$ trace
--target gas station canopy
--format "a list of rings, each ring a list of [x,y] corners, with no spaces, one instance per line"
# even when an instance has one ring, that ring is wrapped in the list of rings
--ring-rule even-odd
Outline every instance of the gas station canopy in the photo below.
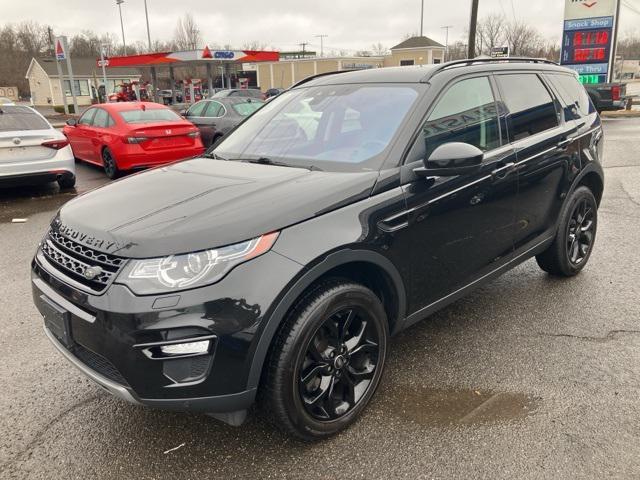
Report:
[[[246,62],[279,61],[279,52],[275,51],[232,50],[211,50],[207,47],[201,50],[195,50],[172,52],[164,52],[141,54],[137,55],[117,56],[109,57],[105,59],[105,65],[111,68],[116,67],[139,67],[137,68],[160,66],[189,66],[195,63],[204,64],[211,62]],[[98,67],[103,66],[99,58],[96,63]]]

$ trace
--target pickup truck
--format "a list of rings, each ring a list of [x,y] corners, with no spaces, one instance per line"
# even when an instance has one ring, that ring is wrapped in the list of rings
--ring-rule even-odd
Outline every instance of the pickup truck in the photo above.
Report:
[[[584,86],[588,93],[598,113],[603,111],[618,110],[626,107],[626,85],[621,83],[600,83],[598,84],[585,84]]]

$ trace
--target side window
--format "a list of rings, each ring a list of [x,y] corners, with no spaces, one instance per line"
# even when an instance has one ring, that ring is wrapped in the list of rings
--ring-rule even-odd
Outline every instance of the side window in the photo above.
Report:
[[[488,77],[478,77],[460,81],[447,89],[437,102],[435,107],[422,127],[419,137],[410,154],[410,162],[426,158],[440,145],[451,142],[461,142],[473,145],[486,152],[501,145],[496,104],[492,89]]]
[[[208,102],[204,101],[196,103],[188,110],[188,116],[192,116],[199,117],[203,116],[204,111],[207,106]]]
[[[206,117],[219,117],[223,115],[224,113],[224,107],[220,103],[216,101],[211,101],[213,102],[210,102],[205,114]]]
[[[115,125],[115,121],[111,115],[107,113],[107,127],[111,127],[111,126]]]
[[[92,124],[92,121],[97,109],[93,108],[88,110],[82,115],[78,121],[79,126],[80,125],[86,125],[88,126]]]
[[[109,118],[108,113],[104,110],[100,108],[97,108],[92,122],[94,126],[103,128],[107,127],[108,119]]]
[[[565,74],[549,74],[548,77],[558,90],[563,99],[565,104],[569,105],[573,117],[575,118],[577,113],[577,118],[583,117],[593,112],[587,91],[584,87],[574,76]],[[575,109],[571,108],[575,105]]]
[[[495,76],[505,104],[509,112],[510,126],[509,136],[511,142],[519,140],[555,127],[559,125],[558,115],[553,98],[539,77],[535,74],[507,74]]]

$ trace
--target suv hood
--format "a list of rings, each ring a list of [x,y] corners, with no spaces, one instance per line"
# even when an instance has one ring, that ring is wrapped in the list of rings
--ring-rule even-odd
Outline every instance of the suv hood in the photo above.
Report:
[[[130,258],[143,258],[190,252],[237,243],[305,220],[367,197],[376,181],[379,172],[338,173],[334,172],[310,171],[305,169],[198,158],[155,169],[123,179],[82,195],[64,205],[54,220],[53,227],[80,243],[98,250]]]

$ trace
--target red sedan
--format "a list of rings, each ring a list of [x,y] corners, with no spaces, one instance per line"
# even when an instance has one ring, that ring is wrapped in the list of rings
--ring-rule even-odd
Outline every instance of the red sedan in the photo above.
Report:
[[[89,108],[78,120],[72,119],[68,121],[63,131],[69,140],[75,157],[82,160],[102,166],[109,178],[117,178],[123,171],[159,165],[203,154],[204,149],[198,128],[165,106],[148,102],[120,102],[122,103],[104,104]]]

